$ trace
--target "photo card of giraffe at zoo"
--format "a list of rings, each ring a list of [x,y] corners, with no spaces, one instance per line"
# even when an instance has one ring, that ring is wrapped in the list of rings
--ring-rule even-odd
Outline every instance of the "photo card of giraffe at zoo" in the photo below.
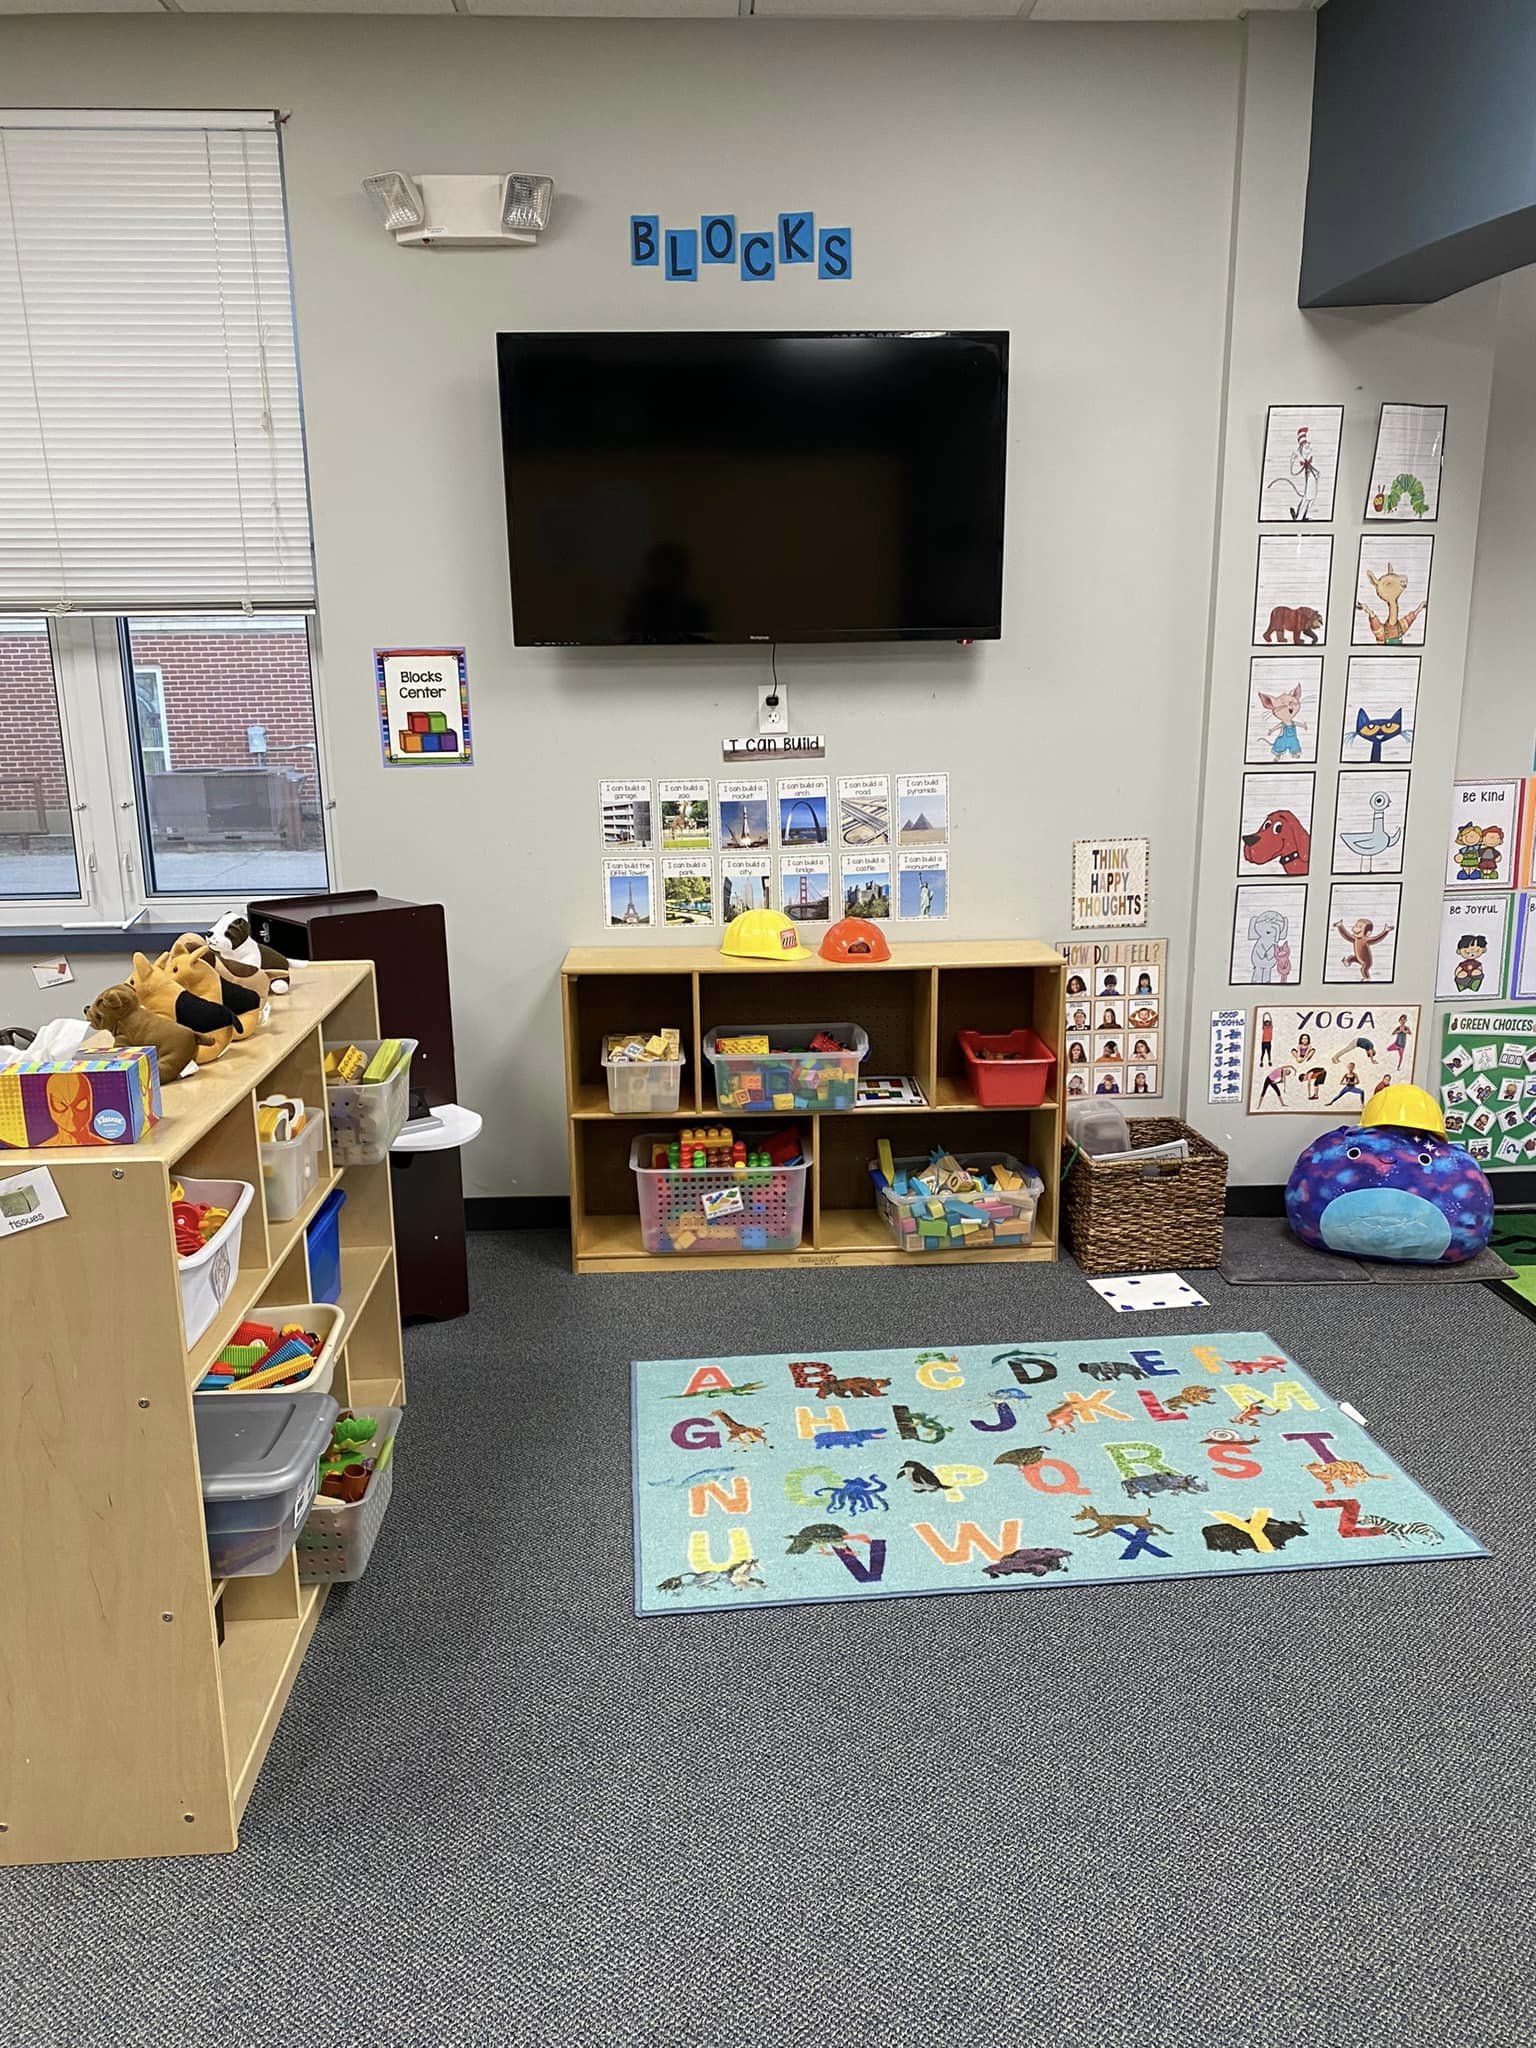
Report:
[[[1304,923],[1307,889],[1305,884],[1259,884],[1241,885],[1236,889],[1229,980],[1231,986],[1260,986],[1294,984],[1301,979]]]
[[[1259,522],[1328,523],[1334,516],[1338,462],[1344,409],[1342,405],[1271,405],[1266,420],[1258,517]]]
[[[1369,995],[1360,1002],[1348,999],[1338,1007],[1322,1004],[1309,1007],[1270,1005],[1252,1011],[1250,1038],[1252,1057],[1247,1108],[1250,1115],[1331,1114],[1335,1122],[1357,1115],[1379,1086],[1414,1079],[1420,1020],[1419,1006],[1375,1002]]]
[[[1401,885],[1397,883],[1336,883],[1331,886],[1322,980],[1326,983],[1390,984],[1394,980],[1396,948],[1400,918]]]
[[[1403,535],[1367,534],[1360,538],[1351,640],[1357,646],[1377,646],[1385,650],[1425,644],[1434,539],[1430,534]]]
[[[1261,535],[1258,545],[1252,644],[1257,647],[1318,646],[1326,640],[1333,547],[1332,535]]]
[[[1347,765],[1404,764],[1412,759],[1420,667],[1418,656],[1371,656],[1350,656],[1347,667],[1339,758]]]
[[[1250,764],[1284,767],[1288,763],[1314,763],[1318,756],[1318,734],[1323,665],[1323,656],[1294,655],[1290,656],[1252,656],[1249,665],[1249,688],[1245,759]]]
[[[1373,768],[1341,771],[1337,779],[1332,866],[1334,874],[1385,875],[1402,873],[1410,782],[1410,770]]]
[[[1410,524],[1437,519],[1443,460],[1447,410],[1444,405],[1382,403],[1363,518],[1370,522],[1394,522]]]

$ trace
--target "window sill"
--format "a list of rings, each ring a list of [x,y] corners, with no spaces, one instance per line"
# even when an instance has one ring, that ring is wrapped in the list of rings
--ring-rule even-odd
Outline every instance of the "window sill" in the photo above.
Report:
[[[73,925],[0,926],[0,956],[28,956],[34,958],[48,954],[130,954],[139,950],[153,956],[168,949],[188,926],[184,923],[165,925],[139,923],[131,926]]]

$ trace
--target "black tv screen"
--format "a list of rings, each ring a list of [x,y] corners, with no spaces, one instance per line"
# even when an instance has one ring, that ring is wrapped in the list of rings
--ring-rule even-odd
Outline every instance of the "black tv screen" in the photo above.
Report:
[[[1008,336],[995,332],[501,334],[497,341],[515,640],[525,646],[982,639],[1000,635]]]

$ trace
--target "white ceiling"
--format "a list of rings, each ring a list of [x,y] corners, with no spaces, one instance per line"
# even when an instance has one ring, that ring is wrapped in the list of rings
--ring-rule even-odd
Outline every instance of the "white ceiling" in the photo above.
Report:
[[[0,0],[0,15],[72,15],[138,13],[205,14],[377,14],[640,18],[788,17],[801,18],[935,18],[958,19],[1025,18],[1041,21],[1152,21],[1232,19],[1259,11],[1312,11],[1325,0]]]

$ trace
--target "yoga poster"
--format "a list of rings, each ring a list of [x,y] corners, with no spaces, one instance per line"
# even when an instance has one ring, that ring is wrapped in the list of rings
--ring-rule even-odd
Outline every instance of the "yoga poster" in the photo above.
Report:
[[[1343,412],[1342,405],[1272,405],[1267,412],[1258,518],[1260,522],[1327,523],[1333,519]]]
[[[1352,636],[1352,644],[1391,650],[1401,646],[1420,646],[1425,642],[1433,547],[1432,534],[1409,536],[1364,535],[1359,544]]]
[[[1420,664],[1417,656],[1350,656],[1347,667],[1339,758],[1347,765],[1377,765],[1409,762],[1412,758]]]
[[[1252,644],[1272,647],[1321,645],[1326,636],[1333,543],[1332,536],[1264,535],[1259,538]]]
[[[1239,879],[1295,880],[1306,877],[1310,871],[1314,777],[1311,773],[1250,773],[1243,776],[1236,867]]]
[[[1250,660],[1247,733],[1245,759],[1248,763],[1278,766],[1316,762],[1323,660],[1321,656],[1255,656]]]
[[[1393,1003],[1377,1006],[1368,999],[1363,1005],[1301,1007],[1269,1006],[1253,1010],[1250,1033],[1252,1050],[1248,1110],[1253,1115],[1332,1113],[1336,1121],[1357,1113],[1380,1087],[1414,1079],[1420,1016],[1419,1006]]]
[[[1355,875],[1394,874],[1402,873],[1410,779],[1410,770],[1368,769],[1343,771],[1338,775],[1333,838],[1333,873]]]
[[[1511,920],[1511,896],[1490,891],[1443,898],[1435,987],[1437,1001],[1497,1000],[1504,996],[1505,966]]]
[[[1305,884],[1249,884],[1236,889],[1229,980],[1232,986],[1292,985],[1301,979],[1303,932],[1307,891]]]
[[[1440,1098],[1445,1112],[1447,1133],[1488,1171],[1528,1166],[1536,1159],[1536,1009],[1452,1011],[1443,1021],[1440,1069]]]
[[[1445,406],[1387,402],[1381,406],[1364,516],[1368,522],[1419,523],[1437,518],[1447,413]]]
[[[1322,980],[1327,983],[1389,984],[1394,980],[1395,954],[1400,916],[1401,885],[1396,883],[1335,883],[1331,888]]]

